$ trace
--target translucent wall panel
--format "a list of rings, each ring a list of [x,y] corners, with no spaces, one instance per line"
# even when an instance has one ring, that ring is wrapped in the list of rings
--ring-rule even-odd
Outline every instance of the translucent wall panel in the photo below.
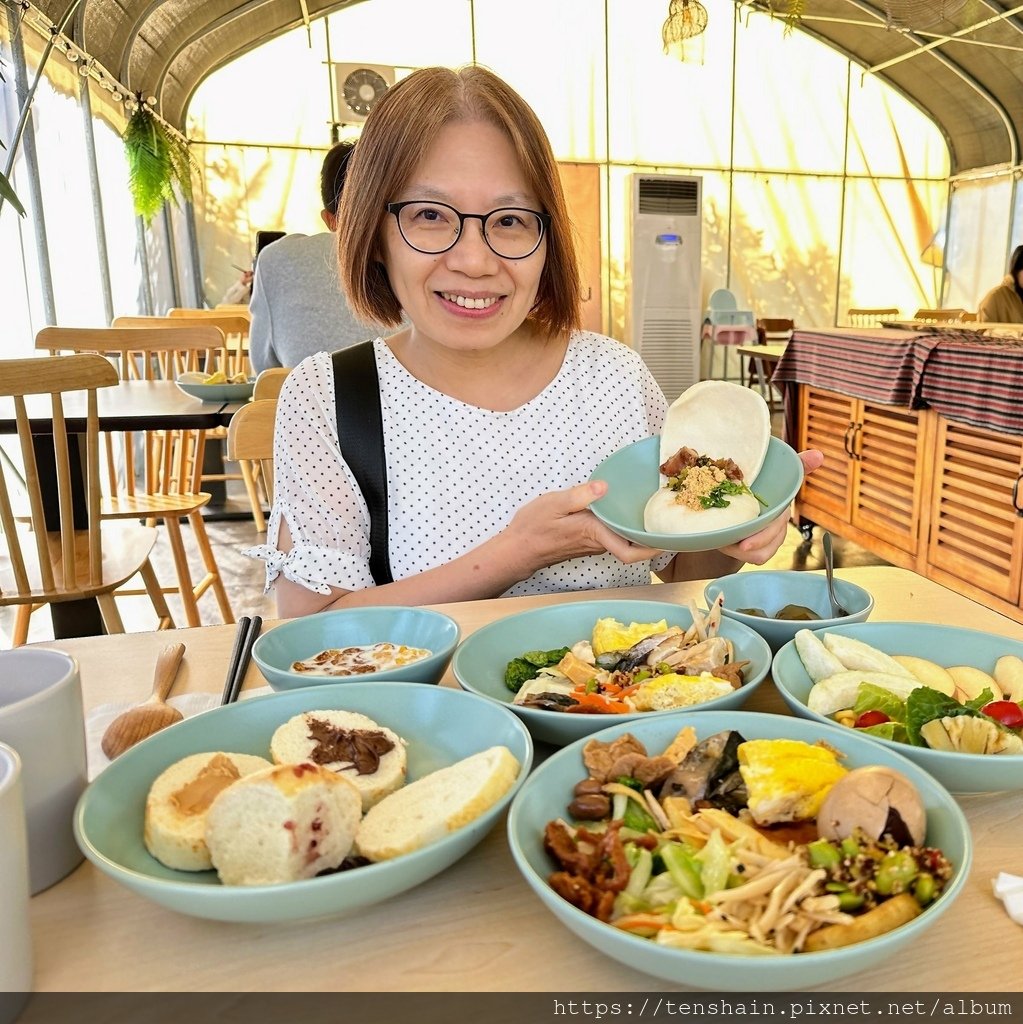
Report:
[[[956,181],[951,195],[945,305],[975,311],[981,298],[1006,275],[1013,179],[1011,174],[968,181]]]
[[[784,36],[781,21],[764,16],[749,16],[740,27],[736,37],[735,68],[736,103],[734,161],[736,167],[754,169],[798,169],[805,172],[842,173],[844,161],[847,61],[838,53],[797,31]]]
[[[55,93],[44,78],[39,87],[33,106],[41,192],[48,238],[49,259],[55,298],[57,323],[62,326],[105,326],[105,312],[103,302],[82,116],[77,98]]]
[[[940,305],[941,266],[940,245],[947,192],[945,182],[935,182],[850,179],[847,187],[843,235],[842,276],[838,300],[838,323],[846,323],[848,308],[874,308],[897,307],[907,319],[920,307],[933,308]]]
[[[472,61],[471,9],[466,0],[431,0],[427,3],[410,3],[406,0],[373,0],[373,3],[357,3],[329,16],[331,55],[332,61],[351,63],[365,62],[410,69],[425,66],[444,66],[455,67]],[[502,7],[506,21],[518,25],[520,4],[516,3],[514,18],[509,18],[508,4]],[[555,4],[548,4],[547,14],[551,14]],[[534,24],[529,26],[533,35],[537,35]],[[523,19],[525,29],[529,19]],[[481,6],[478,2],[476,8],[479,13]]]
[[[304,29],[287,33],[242,56],[219,70],[199,86],[189,108],[188,136],[221,142],[286,143],[298,145],[328,145],[330,141],[330,77],[327,69],[324,26],[321,21],[314,26],[311,45]]]
[[[605,56],[602,10],[591,0],[516,0],[513,17],[509,16],[508,0],[475,0],[476,59],[516,86],[543,123],[558,158],[582,161],[605,158],[604,77]]]
[[[943,138],[926,115],[875,76],[865,75],[860,67],[852,65],[849,94],[849,131],[847,172],[854,175],[905,176],[936,178],[947,178],[949,171],[948,151]]]
[[[1009,250],[1013,249],[1016,245],[1023,244],[1023,182],[1017,174],[1014,182],[1013,199],[1012,226]]]
[[[708,2],[709,24],[702,38],[704,63],[680,61],[676,55],[664,55],[660,36],[667,3],[637,3],[633,0],[609,0],[608,53],[610,160],[623,163],[662,164],[678,167],[721,167],[730,164],[732,74],[733,4]]]
[[[818,325],[832,322],[838,258],[837,242],[843,184],[840,179],[734,173],[733,178],[729,285],[742,308],[752,309],[758,317],[787,317],[802,325]],[[705,282],[709,288],[726,286],[724,280]]]

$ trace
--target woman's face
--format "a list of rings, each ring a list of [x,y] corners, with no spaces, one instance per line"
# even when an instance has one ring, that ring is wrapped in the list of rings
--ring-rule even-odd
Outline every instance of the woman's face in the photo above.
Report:
[[[413,337],[464,351],[485,350],[498,346],[521,326],[535,301],[546,254],[546,236],[533,254],[521,259],[500,258],[485,242],[480,219],[466,220],[455,246],[440,254],[426,254],[415,250],[403,240],[396,217],[388,215],[384,224],[384,260],[393,289],[413,327]],[[407,186],[392,201],[423,200],[445,204],[462,213],[483,214],[512,206],[541,211],[540,199],[531,192],[508,137],[492,124],[477,121],[452,123],[441,130],[426,157],[414,171]]]

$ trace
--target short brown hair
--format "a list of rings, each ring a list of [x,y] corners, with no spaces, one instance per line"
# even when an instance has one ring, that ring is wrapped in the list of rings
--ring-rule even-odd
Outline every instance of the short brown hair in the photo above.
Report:
[[[530,319],[542,332],[556,334],[579,327],[581,291],[572,231],[558,168],[547,136],[537,116],[524,99],[494,73],[477,65],[455,70],[439,67],[419,69],[387,91],[368,118],[351,161],[339,212],[338,258],[341,283],[353,312],[361,319],[394,327],[401,323],[402,312],[380,257],[386,203],[396,200],[444,126],[460,121],[481,120],[494,125],[509,137],[530,187],[550,218],[546,258]]]

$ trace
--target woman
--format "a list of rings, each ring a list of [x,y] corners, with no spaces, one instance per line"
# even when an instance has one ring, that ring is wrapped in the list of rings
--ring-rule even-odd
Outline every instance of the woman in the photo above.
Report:
[[[997,323],[1023,323],[1023,244],[1015,248],[1009,262],[1009,273],[1000,284],[987,293],[978,307],[978,321]]]
[[[424,604],[516,594],[646,584],[652,567],[665,580],[708,577],[734,571],[740,559],[762,563],[778,549],[786,529],[783,516],[740,545],[701,555],[671,555],[633,544],[607,529],[588,509],[606,485],[586,482],[596,464],[616,449],[661,430],[665,399],[637,353],[614,340],[579,331],[580,290],[570,224],[551,146],[534,112],[512,89],[486,69],[471,67],[458,72],[441,68],[419,69],[386,93],[368,120],[353,157],[339,215],[339,269],[349,305],[362,320],[406,328],[373,344],[379,381],[387,469],[389,549],[394,582],[374,587],[370,566],[370,523],[367,506],[338,445],[331,357],[323,352],[302,362],[289,376],[279,401],[275,441],[275,501],[265,545],[250,552],[266,560],[268,587],[275,583],[282,617],[359,604]],[[821,464],[820,452],[804,454],[807,471]]]

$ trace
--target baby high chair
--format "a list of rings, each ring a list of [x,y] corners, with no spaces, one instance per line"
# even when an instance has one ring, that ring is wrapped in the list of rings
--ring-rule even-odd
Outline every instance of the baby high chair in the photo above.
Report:
[[[738,309],[735,295],[729,289],[717,289],[710,295],[703,325],[702,341],[709,341],[711,346],[707,377],[714,378],[715,351],[720,347],[722,351],[721,379],[728,379],[728,348],[757,342],[757,335],[753,311]],[[741,363],[740,359],[740,379],[741,383]]]

